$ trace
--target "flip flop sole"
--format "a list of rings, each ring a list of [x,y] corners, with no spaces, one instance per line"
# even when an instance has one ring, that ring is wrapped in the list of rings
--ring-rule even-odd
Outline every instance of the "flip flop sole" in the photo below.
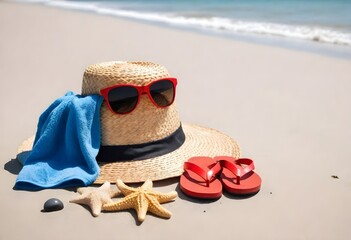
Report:
[[[232,194],[241,195],[245,195],[257,193],[260,189],[262,180],[260,176],[254,172],[251,172],[242,177],[239,185],[237,182],[236,176],[232,172],[227,169],[222,169],[221,179],[224,189],[228,192]]]
[[[219,179],[214,179],[207,185],[206,181],[201,177],[197,174],[189,170],[185,170],[185,172],[181,175],[180,180],[180,187],[183,193],[191,197],[205,199],[219,199],[222,195],[222,185]],[[206,171],[211,170],[208,168],[216,163],[212,158],[206,157],[196,157],[188,160],[188,161],[197,165]]]

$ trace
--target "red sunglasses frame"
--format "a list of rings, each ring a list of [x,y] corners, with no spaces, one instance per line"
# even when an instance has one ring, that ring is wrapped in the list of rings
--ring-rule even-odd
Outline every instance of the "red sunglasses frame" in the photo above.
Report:
[[[106,103],[111,112],[121,115],[130,113],[135,110],[138,105],[140,101],[140,98],[142,94],[147,94],[149,98],[154,105],[159,108],[166,108],[173,104],[176,94],[177,79],[175,78],[162,78],[151,82],[148,84],[144,86],[135,85],[131,84],[120,84],[108,87],[100,90],[100,94],[103,96]],[[135,88],[138,92],[138,97],[137,102],[132,110],[129,111],[124,113],[118,113],[114,111],[110,105],[108,98],[108,95],[111,90],[120,87],[124,87],[127,86]],[[169,105],[165,106],[159,106],[154,100],[151,95],[150,90],[151,85],[164,80],[169,80],[173,85],[174,91],[173,98]]]

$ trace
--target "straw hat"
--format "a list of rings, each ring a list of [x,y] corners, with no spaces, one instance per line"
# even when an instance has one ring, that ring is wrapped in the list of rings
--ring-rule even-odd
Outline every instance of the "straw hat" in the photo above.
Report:
[[[125,182],[141,182],[148,179],[159,180],[179,176],[183,173],[183,163],[193,156],[207,156],[212,157],[220,155],[225,155],[239,158],[240,152],[238,144],[230,137],[216,130],[195,125],[181,123],[175,102],[171,106],[164,108],[158,108],[151,102],[147,95],[143,94],[137,107],[129,114],[116,114],[110,111],[105,101],[101,105],[101,146],[97,158],[100,168],[100,174],[94,183],[101,184],[106,181],[116,182],[117,177]],[[142,86],[161,78],[172,77],[163,66],[149,62],[106,62],[89,66],[84,73],[82,87],[82,95],[99,94],[101,89],[119,84],[130,84]],[[150,151],[143,156],[135,159],[121,159],[116,156],[116,161],[110,159],[106,161],[105,156],[109,156],[108,152],[112,148],[136,148],[153,146],[159,142],[172,146],[170,150],[158,149]]]

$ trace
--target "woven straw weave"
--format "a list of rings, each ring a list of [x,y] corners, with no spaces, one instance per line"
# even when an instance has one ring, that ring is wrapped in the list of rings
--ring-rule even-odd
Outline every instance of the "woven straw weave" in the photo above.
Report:
[[[119,84],[126,84],[145,85],[149,83],[154,80],[166,77],[170,77],[168,71],[162,66],[154,63],[148,62],[120,62],[114,61],[90,65],[85,71],[83,77],[82,91],[82,95],[96,94],[100,94],[100,90],[107,87]]]
[[[111,112],[105,103],[102,105],[101,112],[101,145],[119,145],[136,144],[154,141],[165,138],[178,129],[180,125],[180,120],[175,104],[167,108],[158,108],[152,104],[146,95],[143,95],[138,106],[132,113],[123,115],[117,115]]]
[[[122,115],[116,114],[110,111],[105,102],[101,106],[101,145],[117,145],[138,144],[158,140],[167,137],[180,127],[180,121],[178,113],[174,104],[167,108],[158,108],[151,102],[147,95],[142,95],[139,103],[135,110],[131,113]],[[82,94],[99,94],[100,90],[107,87],[119,84],[147,85],[151,81],[170,76],[168,72],[164,67],[154,63],[146,62],[108,62],[89,66],[85,71],[83,81]]]
[[[210,157],[221,156],[232,156],[236,158],[240,158],[240,149],[237,143],[230,137],[216,130],[195,125],[190,125],[184,124],[183,128],[186,136],[186,140],[180,148],[170,153],[157,157],[145,160],[126,161],[111,163],[100,163],[100,175],[94,184],[101,184],[107,181],[115,183],[117,178],[123,179],[123,181],[132,183],[135,182],[142,182],[148,179],[156,180],[160,180],[181,175],[183,172],[183,164],[190,158],[196,156],[206,156]]]

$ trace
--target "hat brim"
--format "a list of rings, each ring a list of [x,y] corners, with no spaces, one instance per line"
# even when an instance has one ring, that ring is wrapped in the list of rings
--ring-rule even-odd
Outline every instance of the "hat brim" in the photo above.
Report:
[[[143,182],[149,179],[155,181],[180,176],[183,172],[183,164],[190,158],[196,156],[206,156],[210,157],[221,156],[231,156],[235,158],[240,158],[240,148],[236,141],[230,137],[216,130],[210,128],[193,125],[185,124],[182,125],[185,136],[185,141],[181,147],[167,154],[149,159],[126,161],[122,161],[111,163],[99,163],[100,169],[100,173],[94,184],[102,184],[106,181],[113,183],[115,183],[117,179],[122,179],[124,182],[129,183]],[[19,148],[18,153],[31,150],[34,139],[33,137],[23,142]]]
[[[190,158],[196,156],[206,156],[211,157],[220,156],[231,156],[236,158],[240,158],[240,151],[238,143],[228,136],[216,130],[196,125],[189,125],[185,124],[182,125],[186,138],[183,145],[174,151],[164,155],[144,160],[122,161],[111,163],[104,163],[100,164],[100,174],[94,183],[101,184],[107,181],[114,183],[117,179],[121,179],[127,183],[142,182],[148,179],[155,180],[160,180],[180,176],[183,172],[183,164]]]

